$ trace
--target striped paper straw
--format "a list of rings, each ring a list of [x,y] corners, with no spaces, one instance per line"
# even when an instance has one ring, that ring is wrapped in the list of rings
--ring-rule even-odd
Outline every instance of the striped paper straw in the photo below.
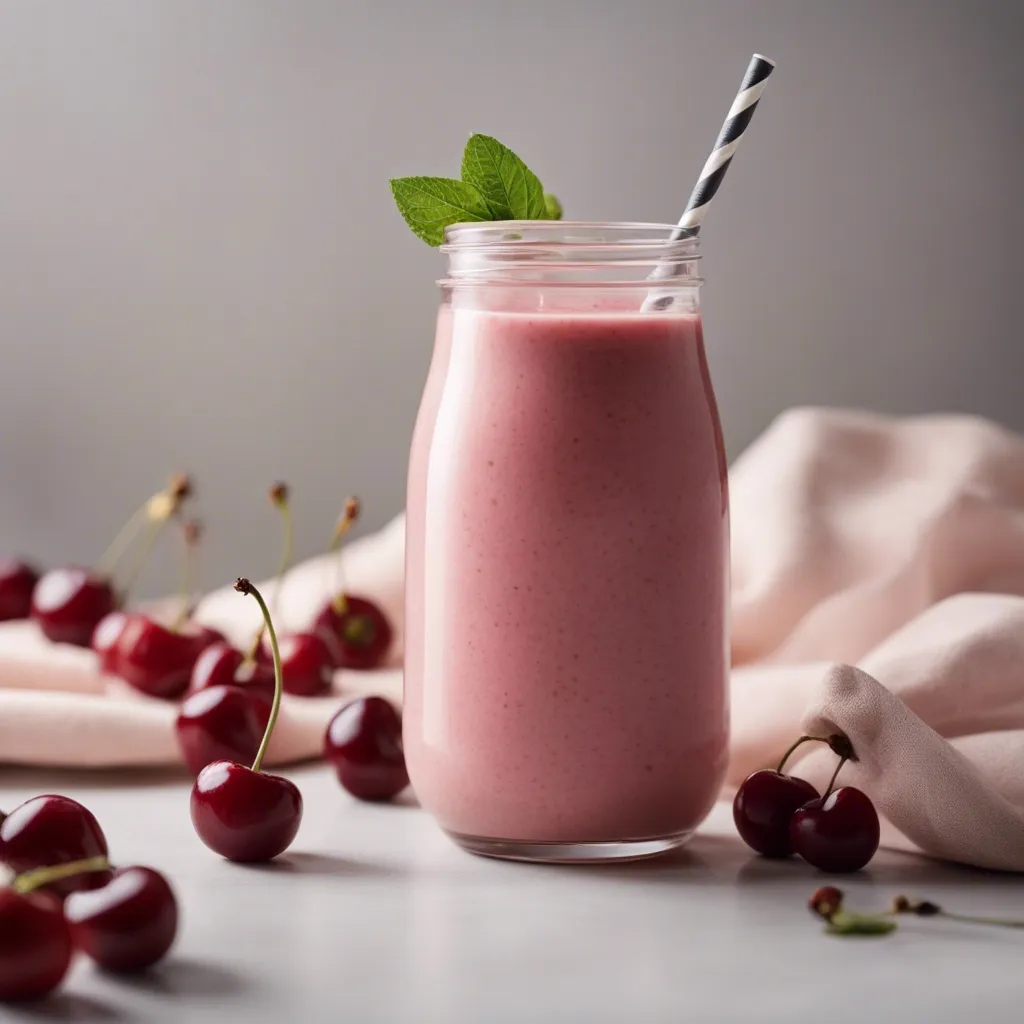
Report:
[[[775,67],[774,61],[760,54],[753,54],[738,92],[729,111],[712,151],[706,162],[681,218],[669,238],[670,242],[697,235],[709,207],[721,184],[751,120],[767,81]],[[663,279],[672,275],[676,269],[670,264],[664,264],[649,275],[652,280]],[[651,294],[645,302],[642,309],[661,308],[665,305],[664,296]]]

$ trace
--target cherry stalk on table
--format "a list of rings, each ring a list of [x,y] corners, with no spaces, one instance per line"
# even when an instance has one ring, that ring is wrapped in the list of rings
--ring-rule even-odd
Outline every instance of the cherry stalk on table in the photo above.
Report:
[[[302,797],[297,787],[286,778],[262,772],[262,766],[278,717],[283,690],[281,662],[277,637],[269,610],[260,592],[244,577],[235,582],[235,590],[255,598],[263,615],[271,647],[275,673],[275,692],[264,735],[251,768],[232,760],[215,761],[202,769],[193,786],[190,803],[192,821],[197,834],[208,847],[229,860],[240,862],[267,862],[285,851],[297,835],[302,815]]]
[[[835,935],[885,935],[895,931],[897,924],[894,918],[900,915],[911,915],[928,918],[941,917],[952,922],[1015,929],[1024,929],[1024,920],[964,914],[948,911],[933,902],[925,900],[913,900],[904,895],[896,895],[889,909],[875,913],[850,912],[844,905],[844,896],[841,890],[833,886],[824,886],[815,891],[808,904],[812,913],[826,922],[826,932]]]
[[[340,578],[342,562],[340,554],[343,539],[357,520],[360,510],[359,500],[353,497],[347,500],[343,513],[336,524],[329,551],[338,555],[336,563],[339,578],[336,584],[334,597],[323,608],[315,620],[314,631],[323,634],[334,642],[338,647],[337,667],[350,669],[367,670],[379,667],[387,657],[393,638],[391,625],[381,609],[373,602],[366,598],[347,593]]]
[[[30,614],[48,640],[81,646],[89,646],[95,628],[104,617],[122,605],[162,527],[178,510],[191,493],[191,483],[185,475],[175,475],[165,489],[157,493],[135,512],[119,533],[95,570],[74,566],[50,570],[41,577],[33,590]],[[120,593],[115,589],[113,574],[144,524],[147,528],[140,552],[129,568]]]

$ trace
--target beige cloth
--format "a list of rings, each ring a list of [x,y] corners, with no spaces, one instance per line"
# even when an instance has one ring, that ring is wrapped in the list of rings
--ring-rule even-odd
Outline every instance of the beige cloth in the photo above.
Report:
[[[728,785],[735,786],[750,770],[774,763],[796,734],[840,729],[849,735],[860,758],[840,778],[867,791],[885,817],[884,843],[974,865],[1024,872],[1024,440],[980,419],[953,416],[899,419],[849,412],[802,409],[786,413],[737,461],[730,475],[733,522],[733,735]],[[116,681],[97,676],[91,653],[46,645],[28,623],[0,625],[0,760],[52,764],[148,764],[174,761],[173,706],[139,697]],[[372,690],[400,696],[403,522],[400,516],[382,532],[350,546],[345,570],[352,589],[378,599],[399,628],[394,665],[377,673],[338,673],[338,693]],[[339,699],[287,700],[271,754],[278,763],[317,755],[324,726]],[[281,617],[285,628],[301,627],[329,593],[329,573],[318,560],[296,567],[285,588]],[[197,616],[242,641],[257,624],[252,604],[227,588],[205,599]],[[796,772],[823,786],[835,761],[827,749],[808,743],[793,762]]]

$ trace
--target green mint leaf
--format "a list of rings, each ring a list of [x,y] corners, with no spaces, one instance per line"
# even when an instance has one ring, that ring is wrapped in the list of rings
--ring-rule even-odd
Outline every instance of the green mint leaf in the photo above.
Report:
[[[840,909],[834,913],[826,929],[827,933],[839,935],[868,935],[875,936],[888,934],[896,929],[896,923],[886,918],[874,915],[857,914]]]
[[[473,134],[466,144],[462,164],[462,180],[478,188],[489,211],[489,220],[523,220],[544,219],[548,217],[543,188],[539,179],[516,154],[495,139],[485,135]]]
[[[417,176],[391,179],[391,189],[400,212],[413,232],[431,246],[441,245],[444,240],[444,229],[452,224],[493,219],[481,191],[474,184],[453,179]]]
[[[550,193],[544,193],[544,199],[547,219],[556,220],[561,220],[563,213],[563,208],[557,197]]]

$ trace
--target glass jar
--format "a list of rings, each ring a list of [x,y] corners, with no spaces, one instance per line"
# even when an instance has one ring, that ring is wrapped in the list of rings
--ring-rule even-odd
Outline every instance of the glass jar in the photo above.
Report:
[[[404,740],[409,773],[419,801],[459,845],[478,854],[553,862],[633,858],[657,854],[684,843],[709,812],[725,774],[728,727],[728,498],[724,446],[703,344],[696,237],[671,241],[672,226],[531,221],[458,225],[449,229],[435,348],[412,443],[408,483]]]

